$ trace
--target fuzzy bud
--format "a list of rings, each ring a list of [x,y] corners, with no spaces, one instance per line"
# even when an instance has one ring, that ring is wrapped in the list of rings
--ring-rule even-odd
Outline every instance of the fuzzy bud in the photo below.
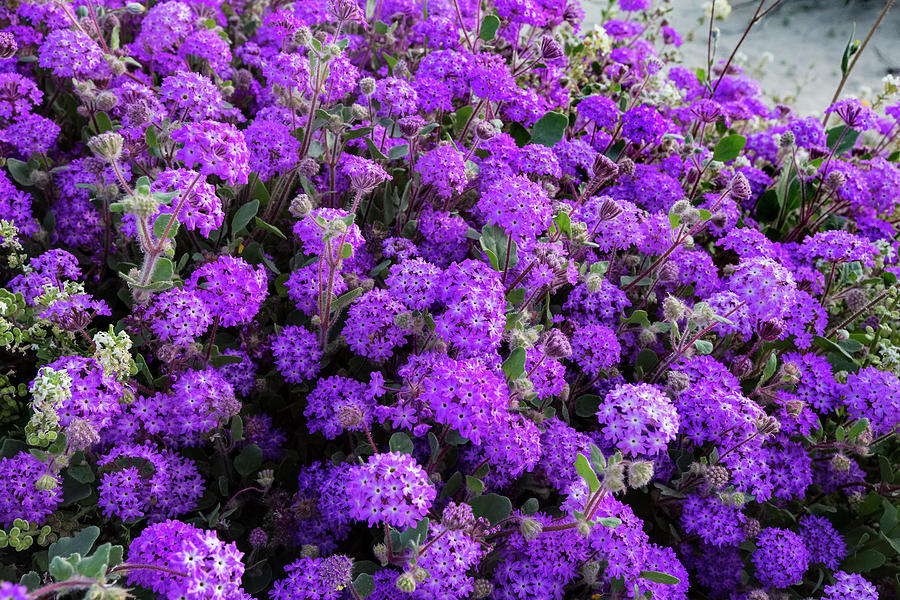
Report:
[[[548,358],[555,359],[566,358],[572,355],[572,347],[570,342],[566,336],[558,329],[551,329],[546,335],[543,344],[543,352]]]
[[[723,488],[728,484],[730,477],[729,471],[726,467],[719,465],[709,465],[706,470],[706,482],[709,487],[714,490],[719,490]]]
[[[529,517],[526,517],[519,520],[519,532],[526,541],[532,541],[540,535],[543,529],[543,527],[541,523],[534,519]]]
[[[729,370],[739,379],[743,379],[747,377],[752,373],[753,367],[753,362],[748,356],[738,356],[732,363]]]
[[[562,47],[556,40],[549,36],[545,36],[542,40],[540,49],[542,61],[554,61],[564,57],[564,52]]]
[[[361,93],[365,96],[371,96],[375,93],[376,85],[375,79],[368,77],[364,77],[359,82],[359,86]]]
[[[847,179],[845,174],[839,171],[833,170],[826,176],[825,184],[828,189],[835,190],[841,188],[845,184]]]
[[[373,549],[373,554],[377,559],[383,566],[388,564],[388,552],[387,548],[385,544],[377,544]]]
[[[868,301],[865,292],[857,287],[848,291],[845,299],[849,310],[855,313],[858,311],[862,310]]]
[[[111,162],[117,161],[121,158],[124,139],[119,133],[108,131],[93,137],[89,140],[87,145],[96,157]]]
[[[630,461],[628,468],[628,486],[635,489],[643,487],[648,484],[654,475],[654,464],[650,461]]]
[[[611,198],[606,198],[601,205],[598,211],[598,216],[601,221],[608,221],[616,218],[622,214],[623,210],[617,202]]]
[[[593,183],[598,185],[604,182],[618,177],[619,171],[619,166],[609,158],[603,154],[599,154],[595,159],[592,168],[594,180]]]
[[[98,108],[103,111],[109,111],[118,105],[118,98],[115,93],[107,90],[98,94],[96,100]]]
[[[491,122],[486,120],[478,121],[478,123],[475,128],[475,134],[478,139],[483,141],[491,139],[497,134],[497,130]]]
[[[664,317],[667,322],[674,322],[683,318],[687,311],[687,307],[681,300],[674,296],[670,295],[663,301],[663,313]]]
[[[320,554],[318,546],[314,544],[302,544],[300,551],[300,556],[306,558],[317,558]]]
[[[415,591],[416,587],[416,581],[412,573],[407,572],[400,575],[395,582],[396,588],[402,592],[411,593]]]
[[[650,328],[643,327],[638,336],[638,345],[643,348],[646,348],[656,343],[657,339],[657,334]]]
[[[361,409],[354,405],[345,405],[338,408],[337,420],[339,425],[346,430],[352,430],[358,427],[364,420],[364,416]]]
[[[771,342],[780,338],[785,328],[785,324],[783,320],[779,319],[771,319],[762,323],[759,330],[759,334],[761,339],[766,342]]]
[[[273,484],[275,479],[274,475],[274,471],[271,469],[264,469],[259,472],[257,478],[257,482],[262,488],[266,489],[270,488]]]
[[[753,518],[748,518],[743,525],[743,529],[744,533],[748,540],[751,540],[756,538],[760,532],[761,527],[760,523],[757,519]]]
[[[849,471],[851,465],[850,460],[848,457],[841,453],[834,455],[831,461],[831,465],[834,470],[838,472],[845,472]]]
[[[791,131],[786,131],[780,135],[779,143],[780,147],[785,148],[790,148],[794,146],[795,140],[795,134]]]
[[[770,600],[770,596],[765,590],[761,589],[753,589],[747,596],[747,600]]]
[[[590,537],[592,529],[592,525],[585,518],[581,518],[576,520],[576,529],[579,534],[586,539]]]
[[[311,42],[312,38],[312,32],[308,27],[304,26],[300,26],[294,33],[292,39],[294,43],[301,47],[305,47]]]
[[[313,158],[307,157],[300,161],[298,165],[298,172],[306,177],[310,179],[318,173],[320,169],[320,166],[317,160]]]
[[[89,448],[94,444],[100,441],[100,436],[91,422],[85,419],[75,418],[66,429],[67,440],[71,449],[76,450],[85,450]]]
[[[673,262],[665,262],[659,269],[659,277],[660,281],[669,282],[673,282],[678,278],[680,271],[679,265]]]
[[[368,116],[368,112],[366,108],[358,103],[351,104],[350,111],[351,119],[358,121],[366,119]]]
[[[625,175],[630,176],[634,175],[635,171],[635,164],[632,159],[628,157],[624,157],[619,160],[618,167],[619,173]]]
[[[773,435],[780,430],[780,424],[774,417],[768,416],[763,416],[758,419],[756,423],[756,427],[759,434],[763,436]]]
[[[298,194],[291,202],[288,210],[291,215],[299,219],[302,219],[312,211],[313,207],[312,203],[306,194]]]
[[[483,600],[489,598],[493,592],[493,585],[488,579],[476,579],[473,586],[472,596],[473,600]]]
[[[45,189],[50,182],[50,176],[48,172],[43,170],[36,169],[30,172],[29,177],[30,183],[34,186],[40,189]]]
[[[690,386],[690,377],[686,373],[679,371],[668,371],[667,376],[667,386],[669,390],[676,394],[684,391]]]
[[[598,274],[594,273],[589,273],[585,279],[585,285],[589,293],[595,293],[601,290],[603,285],[604,277]]]
[[[601,483],[601,487],[612,493],[617,493],[625,490],[625,465],[621,462],[614,462],[610,460],[606,469],[603,474],[603,479]]]
[[[58,479],[49,473],[46,473],[37,480],[35,484],[35,488],[40,491],[50,491],[56,489],[59,485]]]
[[[747,200],[752,196],[752,191],[749,182],[743,173],[736,173],[731,182],[731,198],[740,203]]]

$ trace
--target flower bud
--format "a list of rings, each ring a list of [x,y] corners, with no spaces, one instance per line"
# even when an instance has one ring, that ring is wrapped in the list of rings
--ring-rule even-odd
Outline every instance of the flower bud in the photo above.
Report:
[[[836,190],[840,188],[845,184],[847,179],[845,174],[839,171],[833,170],[826,176],[825,184],[828,189],[832,190]]]
[[[357,121],[365,119],[368,117],[368,112],[366,108],[358,103],[353,103],[350,108],[351,119]]]
[[[586,288],[589,293],[594,293],[599,292],[602,288],[604,280],[604,276],[594,273],[589,273],[585,279],[585,284]]]
[[[635,164],[632,159],[628,157],[624,157],[619,160],[618,165],[618,169],[620,174],[631,176],[635,174]]]
[[[488,579],[476,579],[473,586],[472,596],[473,600],[483,600],[489,598],[493,592],[493,585]]]
[[[744,174],[739,172],[735,174],[731,182],[731,198],[740,203],[749,199],[752,195],[752,191],[749,182]]]
[[[257,478],[257,482],[262,488],[267,489],[271,487],[274,482],[274,471],[271,469],[262,469],[258,474]]]
[[[370,77],[364,77],[359,82],[359,86],[361,93],[365,96],[372,96],[375,92],[376,87],[376,83],[374,79]]]
[[[591,586],[597,583],[601,565],[598,561],[588,561],[581,566],[581,574],[586,585]]]
[[[291,202],[288,210],[291,215],[299,219],[303,218],[314,209],[309,197],[305,194],[298,194]]]
[[[780,338],[785,328],[785,324],[783,320],[779,319],[771,319],[762,323],[759,330],[759,334],[761,339],[766,342],[771,342]]]
[[[377,544],[373,549],[373,554],[377,559],[383,566],[388,564],[388,552],[387,548],[385,544]]]
[[[795,134],[789,130],[782,133],[780,137],[779,142],[780,147],[785,148],[790,148],[794,146],[795,140]]]
[[[118,161],[121,157],[124,139],[120,134],[110,131],[108,131],[91,138],[87,145],[97,158],[112,162]]]
[[[486,120],[480,120],[475,128],[475,134],[478,139],[484,141],[491,139],[497,134],[497,130],[491,122]]]
[[[396,588],[402,592],[411,593],[415,591],[416,587],[416,581],[412,573],[407,572],[400,575],[395,582]]]
[[[593,183],[597,185],[617,177],[619,173],[619,166],[609,158],[603,154],[599,154],[595,159],[592,166],[593,178]]]
[[[294,43],[301,47],[305,47],[311,42],[312,38],[312,33],[308,26],[301,26],[295,30],[293,34],[292,39]]]
[[[729,471],[726,467],[719,465],[711,465],[707,467],[705,476],[707,485],[713,490],[719,490],[724,488],[728,484],[730,477]]]
[[[806,405],[805,401],[799,400],[790,400],[785,403],[784,407],[785,411],[788,415],[796,418],[801,414]]]
[[[337,420],[339,425],[346,430],[352,430],[357,428],[364,422],[364,415],[362,411],[358,406],[352,405],[342,405],[337,412]]]
[[[544,528],[541,523],[530,517],[520,518],[519,525],[519,532],[526,541],[531,541],[538,537]]]
[[[35,488],[40,491],[48,491],[55,490],[59,485],[59,480],[55,477],[49,473],[45,473],[45,474],[38,478],[35,484]]]
[[[667,385],[668,389],[677,394],[686,390],[690,384],[690,376],[680,371],[668,371],[667,376]]]
[[[585,518],[581,518],[576,520],[576,529],[579,534],[580,535],[585,538],[589,538],[592,530],[592,525]]]
[[[730,370],[739,380],[747,377],[753,372],[753,362],[748,356],[738,356],[731,364]]]
[[[845,472],[849,471],[851,464],[850,459],[842,453],[834,455],[831,461],[831,465],[834,470],[838,472]]]
[[[761,589],[753,589],[747,596],[747,600],[770,600],[770,596],[765,590]]]
[[[760,532],[761,527],[760,523],[757,519],[748,517],[742,527],[744,533],[748,540],[751,540],[756,538]]]
[[[541,59],[546,62],[558,60],[564,56],[564,52],[562,47],[556,40],[549,36],[544,36],[541,42],[541,46],[540,50],[541,54]]]
[[[317,558],[320,554],[318,546],[314,544],[304,544],[301,546],[300,555],[301,557],[310,558]]]
[[[50,176],[48,172],[40,169],[35,169],[29,173],[29,180],[32,185],[40,189],[45,189],[50,182]]]
[[[568,358],[572,353],[572,347],[570,342],[566,336],[558,329],[551,329],[545,336],[543,343],[543,351],[545,356],[552,359]]]
[[[318,173],[320,169],[319,162],[313,158],[307,157],[300,161],[298,165],[298,172],[310,179]]]
[[[600,206],[598,210],[598,218],[602,221],[608,221],[616,218],[623,213],[623,209],[616,201],[611,198],[606,198]]]
[[[629,462],[628,471],[628,486],[635,489],[643,487],[648,484],[654,475],[654,464],[650,461],[642,461],[638,460]]]
[[[663,302],[663,311],[664,319],[668,322],[674,322],[683,318],[687,311],[687,307],[681,300],[669,294]]]

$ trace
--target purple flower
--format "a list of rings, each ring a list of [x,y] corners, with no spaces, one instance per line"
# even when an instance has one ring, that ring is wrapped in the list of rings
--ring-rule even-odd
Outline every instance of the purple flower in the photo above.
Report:
[[[332,376],[320,379],[307,397],[307,405],[304,411],[311,432],[319,432],[329,439],[334,439],[345,431],[360,431],[371,427],[373,417],[375,401],[368,392],[368,387],[361,382],[341,376]]]
[[[785,588],[799,582],[808,566],[809,560],[809,555],[802,538],[795,533],[785,529],[775,528],[765,528],[760,533],[756,540],[757,549],[750,555],[755,568],[757,579],[764,585],[779,588]]]
[[[280,332],[275,333],[270,337],[269,346],[274,356],[277,369],[288,382],[296,384],[312,379],[319,372],[322,353],[317,336],[304,327],[292,325],[282,328]]]
[[[0,581],[0,600],[28,600],[28,590],[25,586],[13,583],[12,582]]]
[[[846,556],[846,546],[843,536],[837,532],[829,520],[824,517],[808,515],[799,518],[800,534],[809,553],[809,563],[819,563],[832,570],[837,569],[839,564]]]
[[[216,175],[230,184],[247,183],[249,172],[249,154],[243,134],[232,125],[210,120],[203,120],[186,124],[172,133],[172,139],[183,146],[177,151],[177,158],[183,162],[188,169],[194,168],[205,175]]]
[[[442,144],[427,152],[416,161],[416,172],[421,174],[423,184],[431,186],[440,198],[449,199],[454,195],[462,192],[466,184],[466,166],[461,153],[452,145],[446,145]]]
[[[233,542],[227,544],[219,540],[215,532],[203,530],[179,521],[169,520],[148,526],[130,544],[127,555],[127,562],[145,565],[156,565],[178,573],[146,568],[128,570],[127,580],[130,584],[148,588],[166,598],[185,598],[191,600],[211,600],[215,598],[227,598],[237,600],[251,600],[251,596],[240,587],[245,567],[241,560],[243,554]]]
[[[681,522],[686,532],[697,535],[702,539],[704,543],[719,547],[735,545],[745,540],[743,525],[746,519],[740,508],[726,504],[714,496],[705,497],[691,494],[684,500]]]
[[[106,65],[103,52],[99,45],[81,31],[66,29],[56,29],[47,35],[39,49],[39,66],[51,69],[56,76],[63,78],[89,79],[103,75]]]
[[[297,560],[284,567],[287,577],[276,581],[268,596],[273,600],[337,600],[341,595],[340,590],[350,584],[352,563],[352,558],[340,555],[336,555],[325,559],[304,557]]]
[[[656,143],[667,130],[666,120],[652,107],[644,104],[640,104],[629,110],[622,116],[622,134],[634,143],[643,145]]]
[[[872,129],[876,127],[877,115],[871,108],[858,99],[854,98],[847,98],[836,102],[826,109],[826,114],[833,113],[837,114],[849,127],[858,131],[864,131],[868,129]]]
[[[209,78],[197,73],[182,71],[163,79],[160,88],[160,97],[165,104],[172,119],[176,121],[211,119],[218,117],[223,100],[216,86]]]
[[[191,290],[203,301],[210,313],[223,327],[249,323],[258,312],[267,295],[267,282],[264,267],[260,266],[255,268],[241,258],[229,256],[220,256],[215,261],[204,265],[195,271],[186,283],[187,289]]]
[[[594,378],[600,377],[603,371],[619,363],[621,350],[620,344],[614,331],[603,325],[584,325],[577,328],[572,338],[573,360],[590,376]]]
[[[40,461],[29,452],[23,451],[9,458],[0,458],[0,523],[5,527],[10,527],[15,519],[22,519],[43,524],[48,516],[54,512],[63,498],[61,478],[56,475],[48,464]]]
[[[502,227],[509,235],[518,240],[535,238],[550,225],[552,214],[549,199],[541,186],[520,175],[503,178],[497,181],[484,193],[478,203],[478,208],[488,223]]]
[[[900,379],[892,373],[880,370],[873,366],[869,366],[849,374],[845,384],[842,388],[842,393],[849,417],[856,419],[867,418],[875,436],[885,435],[900,425]]]
[[[346,487],[350,501],[349,514],[354,519],[367,522],[370,527],[386,523],[391,526],[403,529],[414,525],[425,516],[436,496],[436,492],[425,471],[411,456],[397,452],[374,454],[365,464],[352,467],[347,474]]]
[[[599,95],[592,95],[584,98],[580,101],[577,107],[578,113],[594,123],[596,127],[609,129],[616,125],[621,115],[619,108],[614,100],[605,96]]]
[[[342,332],[350,348],[358,354],[379,362],[385,361],[394,355],[395,348],[405,343],[407,332],[396,324],[397,318],[408,309],[393,298],[388,291],[379,289],[367,292],[355,301],[348,310],[348,318]]]
[[[599,407],[597,414],[600,423],[603,427],[603,435],[606,441],[627,455],[654,455],[666,449],[668,443],[674,439],[679,430],[679,421],[678,414],[668,397],[658,388],[648,383],[618,385],[608,393]]]
[[[148,310],[149,327],[158,336],[160,340],[182,346],[186,346],[197,341],[208,329],[212,322],[212,318],[206,305],[195,291],[182,288],[175,288],[157,295]]]
[[[288,126],[274,119],[262,119],[258,118],[244,131],[249,153],[249,169],[258,175],[261,180],[265,181],[276,175],[280,175],[295,167],[298,161],[300,149],[300,141],[292,136]]]
[[[879,596],[877,588],[871,583],[859,574],[839,571],[833,574],[835,582],[824,587],[824,593],[823,600],[878,600]]]

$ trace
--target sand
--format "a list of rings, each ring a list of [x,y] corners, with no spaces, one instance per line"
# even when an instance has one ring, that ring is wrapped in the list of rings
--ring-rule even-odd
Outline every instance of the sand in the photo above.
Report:
[[[802,114],[819,114],[826,108],[840,80],[840,64],[842,54],[855,22],[856,30],[855,39],[862,41],[884,6],[883,0],[784,0],[781,5],[755,26],[741,48],[747,70],[758,77],[767,96],[777,101],[789,102]],[[900,1],[892,7],[854,69],[842,95],[856,95],[864,85],[879,92],[882,87],[881,79],[888,73],[900,75]],[[708,23],[700,24],[703,14],[702,6],[709,0],[671,0],[672,9],[671,22],[686,37],[682,49],[686,65],[694,67],[705,66]],[[715,22],[720,31],[717,58],[725,60],[737,42],[758,5],[758,0],[731,0],[733,11],[726,20]],[[583,0],[587,24],[594,25],[606,0]],[[771,60],[761,72],[756,69],[766,52],[771,53]],[[773,0],[767,0],[766,5],[770,6]]]

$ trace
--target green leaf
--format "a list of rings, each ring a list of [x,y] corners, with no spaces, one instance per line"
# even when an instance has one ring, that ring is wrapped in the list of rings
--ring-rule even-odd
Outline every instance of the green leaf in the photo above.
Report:
[[[855,52],[854,47],[855,29],[856,23],[853,21],[850,35],[843,51],[841,61],[841,69],[842,75],[846,74],[849,67],[849,61],[851,57]]]
[[[511,513],[512,507],[511,501],[507,497],[492,493],[476,497],[472,499],[468,502],[472,509],[473,513],[476,517],[484,517],[493,525],[506,518]]]
[[[375,591],[375,581],[373,575],[366,573],[361,573],[353,580],[352,584],[355,591],[359,598],[364,599],[370,596]]]
[[[580,477],[584,479],[588,485],[591,493],[596,492],[600,487],[600,482],[589,461],[583,454],[579,453],[578,452],[575,464],[576,469]]]
[[[853,425],[848,433],[849,438],[852,440],[856,438],[865,431],[869,424],[868,419],[862,418]]]
[[[525,374],[525,367],[527,355],[526,349],[522,347],[518,347],[512,351],[507,359],[503,362],[502,367],[503,371],[506,376],[507,380],[512,381],[517,379]]]
[[[774,375],[777,364],[777,357],[774,352],[770,355],[765,367],[760,380],[760,383],[764,383],[766,381]]]
[[[672,229],[678,228],[680,224],[681,215],[669,212],[668,216],[669,222]]]
[[[770,189],[762,194],[756,204],[756,217],[758,221],[766,223],[774,221],[778,217],[780,210],[780,205],[778,197],[778,193],[774,190]]]
[[[671,585],[675,585],[682,581],[678,578],[668,574],[656,571],[648,570],[640,572],[639,577],[657,583]]]
[[[77,533],[72,537],[61,538],[50,546],[48,552],[48,559],[51,560],[56,557],[67,558],[73,554],[77,554],[84,556],[88,555],[93,545],[100,535],[100,529],[95,526],[90,526]]]
[[[874,549],[865,549],[848,556],[841,564],[841,570],[860,573],[867,572],[882,566],[886,562],[886,558],[884,554]]]
[[[711,354],[715,346],[710,342],[706,340],[696,340],[693,345],[698,354],[703,355],[707,355]]]
[[[254,222],[256,226],[270,233],[271,233],[284,240],[288,238],[278,228],[264,221],[260,217],[256,216],[254,218]]]
[[[394,550],[401,550],[413,543],[422,543],[427,535],[430,523],[430,519],[426,517],[422,519],[413,527],[409,527],[398,535],[397,539],[398,543]]]
[[[378,160],[386,160],[387,158],[377,147],[374,143],[370,137],[365,137],[364,140],[371,155],[373,159]]]
[[[724,162],[732,161],[739,156],[747,141],[746,137],[739,135],[729,135],[721,139],[716,146],[713,153],[713,159],[717,161]]]
[[[171,220],[172,224],[166,237],[172,239],[176,236],[180,225],[179,220],[175,218],[173,213],[162,213],[154,220],[153,227],[153,234],[156,238],[161,239]]]
[[[412,454],[414,447],[413,443],[407,434],[401,432],[397,432],[392,435],[389,441],[389,447],[392,452],[398,452],[406,454]]]
[[[89,465],[85,464],[84,465],[72,466],[68,468],[67,473],[69,475],[78,482],[87,484],[93,482],[95,479],[94,473]]]
[[[480,245],[487,255],[493,268],[498,271],[502,271],[507,267],[512,270],[518,262],[518,258],[517,254],[518,250],[517,245],[514,241],[510,242],[510,238],[503,229],[497,226],[487,225],[482,228],[481,236],[479,239]],[[509,258],[507,262],[507,247],[509,250]]]
[[[701,221],[705,221],[709,220],[712,216],[712,213],[708,210],[704,209],[700,209],[698,210],[700,217]]]
[[[482,494],[484,490],[484,484],[482,480],[472,476],[466,475],[466,487],[473,496],[478,496]]]
[[[575,402],[575,410],[577,416],[584,417],[591,417],[595,416],[603,399],[600,396],[587,394],[578,397]]]
[[[98,579],[106,574],[107,566],[109,561],[110,551],[112,547],[110,543],[105,543],[97,548],[97,550],[89,557],[81,560],[77,565],[77,571],[84,576],[93,579]]]
[[[111,120],[108,114],[104,112],[98,112],[95,116],[95,121],[96,119],[98,129],[97,134],[102,133],[113,130],[113,125]]]
[[[641,368],[644,373],[648,373],[658,364],[659,360],[656,353],[648,348],[641,349],[635,359],[635,366]]]
[[[74,573],[74,567],[69,561],[59,556],[55,556],[50,562],[49,569],[50,576],[57,581],[65,581],[72,577]]]
[[[409,144],[401,144],[390,148],[388,155],[388,159],[393,160],[398,159],[407,156],[409,153]]]
[[[210,363],[215,367],[221,367],[230,364],[237,364],[242,362],[242,358],[239,356],[230,355],[226,354],[219,354],[210,358]]]
[[[10,173],[16,182],[23,186],[31,186],[30,169],[27,163],[14,158],[7,158],[6,163]]]
[[[333,313],[335,313],[359,297],[363,292],[363,287],[358,287],[354,289],[344,293],[333,302],[331,307]]]
[[[486,15],[482,21],[479,31],[479,38],[485,41],[489,41],[494,38],[501,22],[497,16],[493,15]]]
[[[250,444],[244,448],[234,460],[233,465],[236,471],[243,476],[248,476],[256,472],[262,464],[262,452],[259,446],[255,444]]]
[[[534,125],[532,131],[532,143],[543,145],[551,148],[561,141],[564,135],[569,121],[567,116],[559,112],[550,111],[541,117]]]
[[[252,199],[238,209],[232,219],[231,225],[232,235],[236,234],[243,230],[257,214],[260,204],[259,200],[255,199]]]
[[[523,504],[521,509],[523,513],[530,515],[536,513],[540,506],[539,501],[535,498],[530,498]]]
[[[345,243],[342,245],[340,258],[343,260],[348,259],[353,255],[353,246],[349,243]]]
[[[174,265],[170,259],[164,257],[159,259],[154,270],[152,277],[152,282],[170,282],[174,274]]]
[[[348,140],[347,141],[355,139],[368,135],[373,129],[372,127],[361,127],[349,131],[344,134],[344,140]]]
[[[852,149],[855,145],[860,133],[846,125],[840,125],[827,130],[827,139],[826,141],[828,148],[834,150],[835,155],[840,156]]]
[[[231,442],[235,443],[239,442],[243,440],[243,419],[239,416],[241,415],[237,415],[232,418],[230,430]]]

